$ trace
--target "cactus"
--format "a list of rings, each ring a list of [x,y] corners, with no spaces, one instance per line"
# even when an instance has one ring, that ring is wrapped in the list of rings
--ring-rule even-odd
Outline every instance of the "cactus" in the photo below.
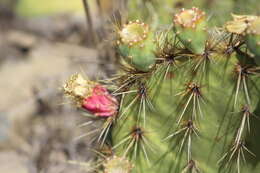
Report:
[[[64,91],[69,96],[81,107],[86,111],[93,114],[92,119],[97,119],[103,122],[102,126],[98,129],[94,139],[98,142],[99,147],[95,149],[98,156],[96,167],[98,172],[109,173],[198,173],[202,172],[209,173],[228,173],[232,172],[245,173],[258,173],[260,168],[259,145],[257,129],[260,110],[260,78],[258,34],[259,26],[259,16],[242,16],[234,15],[234,20],[226,23],[223,28],[204,28],[207,24],[204,18],[206,14],[197,8],[182,10],[174,16],[173,24],[157,33],[155,28],[151,27],[137,20],[118,27],[117,32],[118,38],[116,46],[120,56],[122,68],[114,78],[106,80],[103,84],[83,79],[75,80],[75,76],[65,84]],[[106,97],[105,102],[95,97],[95,85],[102,88],[101,95]],[[86,102],[90,97],[95,106],[86,106]]]

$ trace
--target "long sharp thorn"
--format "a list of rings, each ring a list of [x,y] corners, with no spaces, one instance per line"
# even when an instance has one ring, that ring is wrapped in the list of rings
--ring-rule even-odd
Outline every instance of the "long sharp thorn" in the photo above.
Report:
[[[227,151],[219,160],[217,163],[219,164],[227,157],[228,153]]]
[[[196,99],[197,97],[197,103],[199,112],[202,118],[204,117],[203,114],[200,103],[199,97],[197,95]]]
[[[128,110],[135,102],[138,98],[138,96],[136,96],[131,102],[124,110],[120,116],[120,118],[118,119],[120,119],[125,115]]]
[[[132,144],[133,146],[135,142],[138,142],[134,139],[133,138],[125,151],[123,155],[125,157],[128,152],[132,146]]]
[[[255,157],[256,157],[256,155],[250,151],[247,147],[243,146],[243,150],[244,149],[250,154]]]
[[[235,147],[231,154],[229,159],[228,162],[229,163],[230,163],[234,155],[237,150],[237,147]]]
[[[141,121],[140,120],[141,115],[142,111],[143,103],[143,96],[144,98],[143,94],[141,97],[139,106],[138,111],[138,118],[137,122]]]
[[[243,82],[244,90],[248,104],[249,105],[251,105],[251,103],[249,95],[247,86],[245,77],[243,77]]]
[[[134,151],[134,157],[136,160],[137,156],[137,149],[138,145],[137,144],[139,143],[135,142]]]
[[[165,73],[164,77],[164,81],[166,78],[171,64],[169,63],[168,63]]]
[[[191,134],[189,134],[188,137],[188,162],[191,158]]]
[[[115,93],[123,88],[133,81],[135,80],[133,79],[125,83],[118,88],[113,92],[112,91],[112,95],[115,94]]]
[[[73,140],[78,140],[82,138],[92,134],[100,130],[101,129],[96,129],[94,130],[93,130],[89,132],[78,137]]]
[[[150,150],[154,153],[155,153],[155,152],[154,148],[150,145],[147,139],[143,136],[143,138],[142,138],[144,142],[147,146],[147,148],[148,146]]]
[[[246,117],[246,115],[243,115],[242,121],[240,126],[238,130],[238,133],[235,142],[236,140],[236,146],[238,147],[240,140],[241,142],[241,137],[244,129]]]
[[[145,101],[143,101],[143,112],[144,118],[143,116],[144,120],[144,128],[146,124],[146,112]]]
[[[185,127],[172,134],[168,136],[164,139],[163,140],[163,141],[167,140],[172,137],[173,137],[178,134],[187,129],[187,127]]]
[[[185,141],[186,141],[186,138],[189,132],[189,129],[187,129],[184,136],[180,147],[179,152],[181,152]]]
[[[247,125],[248,131],[250,134],[251,129],[250,128],[250,118],[249,117],[245,118],[247,119]],[[246,114],[245,116],[247,116]]]
[[[87,126],[92,123],[94,122],[92,121],[88,121],[88,122],[78,125],[79,128],[86,126]]]
[[[241,152],[242,158],[244,162],[245,164],[246,162],[246,161],[243,149],[241,149]]]
[[[179,120],[178,120],[177,124],[180,124],[180,120],[181,121],[184,114],[193,96],[193,94],[191,94],[186,104],[185,105],[185,106],[181,115],[180,116]]]
[[[130,136],[126,137],[126,138],[122,140],[117,144],[113,147],[112,148],[112,149],[116,149],[116,148],[124,143],[132,137]]]
[[[107,137],[109,130],[112,124],[109,124],[109,126],[106,131],[105,136],[104,136],[102,141],[101,146],[103,146]]]
[[[238,173],[240,173],[240,149],[238,152],[237,165]]]
[[[141,143],[142,148],[145,155],[145,157],[149,165],[150,165],[150,161],[147,154],[146,150],[143,143]]]
[[[196,97],[194,94],[193,99],[193,111],[192,116],[196,122],[197,115],[196,114]]]
[[[147,104],[148,104],[150,109],[153,111],[155,111],[155,108],[149,99],[146,99]]]
[[[132,93],[136,93],[138,91],[136,90],[132,90],[130,91],[123,92],[112,94],[115,96],[126,94]]]
[[[238,78],[237,83],[235,96],[234,107],[236,106],[237,102],[238,94],[240,86],[241,80],[241,74],[240,72]]]

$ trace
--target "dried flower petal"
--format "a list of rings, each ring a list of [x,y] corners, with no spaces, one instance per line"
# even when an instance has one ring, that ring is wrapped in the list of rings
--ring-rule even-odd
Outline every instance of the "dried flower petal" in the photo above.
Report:
[[[91,81],[86,80],[83,78],[81,74],[74,74],[76,75],[72,75],[68,81],[64,84],[63,88],[65,92],[65,94],[69,95],[73,97],[83,97],[87,96],[91,92],[92,88],[95,83]]]
[[[238,34],[242,34],[247,29],[248,25],[248,24],[243,21],[239,21],[239,20],[237,21],[231,21],[227,22],[226,27],[227,31],[233,33]]]
[[[239,34],[245,34],[245,33],[247,30],[251,25],[258,17],[257,16],[247,15],[236,15],[232,14],[233,20],[234,21],[230,21],[226,23],[226,27],[227,31],[232,33]]]

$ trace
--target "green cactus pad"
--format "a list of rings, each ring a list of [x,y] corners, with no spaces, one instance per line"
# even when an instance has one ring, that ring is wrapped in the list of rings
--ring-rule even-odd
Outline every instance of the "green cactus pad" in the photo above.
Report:
[[[186,10],[184,9],[174,17],[174,26],[168,25],[167,29],[149,30],[139,21],[131,22],[123,27],[118,33],[119,38],[118,42],[119,58],[125,59],[122,71],[114,78],[108,80],[115,88],[112,94],[116,95],[121,102],[117,114],[110,117],[114,120],[101,132],[101,136],[111,151],[110,157],[117,156],[116,158],[103,163],[103,168],[110,168],[103,173],[159,173],[259,173],[260,161],[260,142],[259,138],[260,122],[260,70],[259,63],[252,57],[252,53],[257,54],[257,37],[249,38],[258,32],[251,23],[257,17],[245,15],[233,15],[234,21],[228,23],[221,28],[209,28],[205,31],[206,23],[203,12],[196,8]],[[118,161],[117,158],[125,158]]]
[[[117,155],[128,158],[135,166],[131,173],[149,172],[154,173],[161,172],[168,173],[177,172],[184,173],[188,172],[227,173],[233,172],[258,173],[254,166],[260,164],[260,159],[255,157],[252,150],[256,153],[260,152],[256,146],[260,144],[250,137],[257,131],[251,128],[251,124],[259,124],[255,113],[259,108],[260,88],[259,67],[240,44],[245,44],[244,37],[226,33],[220,29],[209,31],[207,38],[197,42],[198,49],[183,41],[188,34],[195,36],[198,32],[192,28],[185,28],[183,32],[185,36],[181,34],[174,35],[174,32],[168,32],[162,40],[157,40],[159,47],[156,52],[157,60],[149,76],[136,78],[127,90],[123,92],[122,101],[117,121],[112,130],[112,149]],[[120,83],[119,87],[127,85],[126,81]],[[197,28],[203,28],[204,24],[198,24]],[[143,56],[139,54],[134,55],[138,58]]]

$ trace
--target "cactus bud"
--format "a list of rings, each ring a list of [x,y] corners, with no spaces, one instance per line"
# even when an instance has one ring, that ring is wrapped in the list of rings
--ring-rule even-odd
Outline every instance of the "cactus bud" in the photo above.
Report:
[[[155,49],[155,45],[153,41],[152,40],[152,32],[149,31],[149,27],[148,25],[143,23],[138,20],[132,22],[131,21],[127,24],[124,25],[120,31],[118,31],[118,34],[120,38],[120,41],[118,41],[118,47],[120,52],[124,57],[128,57],[127,59],[128,63],[138,70],[144,72],[149,71],[155,62],[155,57],[153,53]]]
[[[120,38],[123,43],[128,45],[131,46],[135,44],[137,44],[141,42],[147,38],[147,36],[149,29],[148,25],[140,22],[141,21],[137,20],[134,22],[129,22],[129,24],[124,25],[124,27],[119,32]]]
[[[182,43],[189,48],[192,52],[196,53],[201,54],[204,52],[204,48],[205,42],[207,38],[207,33],[205,29],[206,27],[206,23],[204,19],[205,17],[205,12],[204,12],[197,8],[194,7],[190,9],[182,9],[180,13],[175,14],[173,21],[174,25],[177,35]]]
[[[193,7],[192,9],[187,9],[189,10],[182,9],[182,11],[174,16],[174,23],[177,25],[179,25],[185,28],[194,28],[201,22],[205,15],[205,12],[202,11],[197,8]]]
[[[106,117],[115,115],[117,112],[118,107],[118,103],[115,97],[110,94],[109,93],[106,88],[98,83],[88,80],[84,79],[80,74],[76,74],[71,76],[69,80],[67,81],[63,87],[65,94],[66,95],[70,97],[75,102],[78,107],[81,107],[93,114],[97,116]]]
[[[109,158],[107,159],[105,165],[104,163],[105,173],[130,173],[133,167],[131,163],[127,160],[126,159],[114,156],[111,158]]]

